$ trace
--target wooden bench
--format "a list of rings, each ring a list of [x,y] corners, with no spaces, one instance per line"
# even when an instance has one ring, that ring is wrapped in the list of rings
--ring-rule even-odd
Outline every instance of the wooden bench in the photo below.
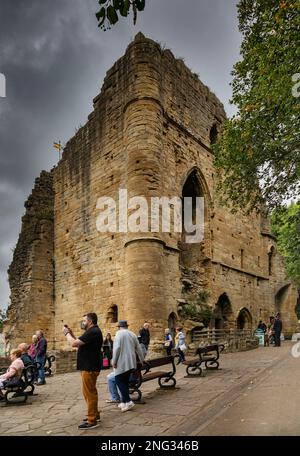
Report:
[[[17,380],[17,379],[6,380],[2,389],[4,392],[4,399],[7,404],[16,404],[25,403],[29,395],[33,395],[34,390],[35,388],[34,383],[36,375],[37,369],[36,365],[28,365],[23,369],[21,378]]]
[[[142,393],[140,388],[143,383],[151,380],[158,379],[158,383],[161,388],[174,388],[176,384],[176,380],[174,376],[176,372],[176,369],[174,361],[174,356],[170,355],[171,356],[162,357],[150,360],[145,361],[138,369],[131,374],[130,381],[130,395],[133,401],[136,402],[140,401],[142,397]],[[162,367],[162,366],[170,365],[170,370],[166,369],[164,370],[160,369],[160,370],[151,371],[151,369]]]
[[[195,357],[187,359],[183,364],[187,365],[186,372],[188,376],[201,376],[202,372],[201,364],[205,364],[206,369],[218,369],[219,365],[218,361],[220,354],[225,348],[223,344],[214,344],[203,347],[200,347],[196,350]]]

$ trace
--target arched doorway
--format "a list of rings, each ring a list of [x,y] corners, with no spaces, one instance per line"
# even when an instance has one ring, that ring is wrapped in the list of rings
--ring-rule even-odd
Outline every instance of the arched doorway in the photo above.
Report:
[[[284,286],[276,293],[275,298],[275,313],[280,312],[281,312],[282,309],[287,297],[290,285],[291,284],[288,284]]]
[[[223,293],[219,298],[215,307],[213,316],[214,322],[214,328],[217,329],[229,329],[231,325],[232,315],[233,314],[231,304],[229,299],[226,293]]]
[[[239,312],[237,319],[237,329],[243,330],[244,329],[252,329],[252,318],[251,314],[247,308],[242,308]]]
[[[172,337],[176,336],[175,335],[175,329],[177,325],[177,315],[173,312],[169,315],[168,320],[168,327],[170,330]]]
[[[118,306],[116,305],[114,305],[110,307],[107,314],[107,323],[117,323],[118,321]]]
[[[205,252],[203,251],[204,241],[210,233],[208,223],[208,192],[206,189],[206,184],[199,170],[195,168],[193,168],[186,179],[182,189],[182,217],[183,227],[180,245],[181,249],[180,258],[180,263],[183,268],[194,269],[198,266],[205,257]],[[189,224],[197,225],[197,234],[201,232],[201,239],[198,241],[195,230],[192,234],[189,229],[187,232],[185,224],[188,220]],[[185,221],[185,219],[190,213],[192,218]],[[201,201],[196,202],[199,197],[204,199]],[[204,209],[204,213],[201,213],[201,209]],[[204,203],[204,208],[200,205]]]

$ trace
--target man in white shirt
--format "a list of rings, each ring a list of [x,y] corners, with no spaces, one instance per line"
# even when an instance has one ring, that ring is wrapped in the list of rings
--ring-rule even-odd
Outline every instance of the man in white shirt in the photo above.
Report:
[[[141,363],[144,357],[137,337],[134,333],[128,330],[128,325],[126,320],[121,320],[117,323],[119,329],[116,334],[114,341],[112,362],[114,370],[116,384],[121,394],[121,403],[118,405],[123,413],[131,409],[134,405],[129,396],[129,380],[131,372],[137,368],[137,356]]]

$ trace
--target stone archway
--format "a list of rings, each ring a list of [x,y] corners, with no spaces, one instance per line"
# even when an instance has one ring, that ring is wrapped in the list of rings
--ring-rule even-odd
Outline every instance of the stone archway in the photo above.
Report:
[[[182,279],[187,279],[191,284],[192,291],[197,291],[203,284],[204,279],[202,273],[205,263],[211,256],[211,250],[210,213],[210,205],[211,199],[208,187],[204,177],[201,172],[197,167],[192,167],[185,177],[182,186],[182,218],[183,224],[181,238],[179,242],[180,253],[179,258],[182,275]],[[194,233],[186,232],[185,222],[192,223],[195,228]],[[184,220],[188,214],[187,221]],[[202,212],[204,209],[204,215]],[[201,270],[201,273],[197,272]]]
[[[106,318],[107,323],[117,323],[118,321],[118,306],[116,305],[112,305],[109,309],[107,315],[107,320]]]
[[[176,336],[175,335],[175,329],[177,325],[178,318],[176,314],[177,313],[171,312],[168,318],[168,327],[170,330],[172,337]]]
[[[286,284],[286,285],[279,289],[275,296],[275,313],[281,312],[288,295],[290,284]]]
[[[237,324],[237,329],[243,330],[244,329],[252,329],[252,316],[248,309],[245,307],[239,311],[236,322]]]
[[[233,313],[230,301],[226,293],[223,293],[218,299],[218,300],[214,309],[213,318],[213,325],[215,329],[229,329],[232,325],[232,319]]]

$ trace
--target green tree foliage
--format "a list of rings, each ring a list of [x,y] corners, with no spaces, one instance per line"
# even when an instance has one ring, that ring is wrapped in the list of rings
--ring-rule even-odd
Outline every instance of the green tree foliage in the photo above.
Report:
[[[273,233],[277,236],[278,242],[278,248],[284,257],[286,262],[287,274],[297,282],[299,290],[300,288],[300,200],[295,204],[293,204],[288,207],[282,207],[274,210],[271,217],[272,229]]]
[[[3,328],[3,323],[6,318],[6,312],[0,309],[0,333],[2,332]]]
[[[238,107],[238,114],[225,123],[223,134],[215,146],[216,158],[216,165],[219,171],[219,188],[220,202],[227,203],[233,202],[235,207],[247,208],[247,211],[260,208],[261,204],[266,204],[268,209],[278,207],[286,198],[298,196],[300,188],[300,99],[296,90],[296,83],[300,75],[300,0],[240,0],[238,6],[239,28],[243,36],[241,51],[241,60],[234,66],[232,87],[233,91],[232,102]]]
[[[100,10],[96,14],[98,22],[98,26],[104,30],[111,28],[111,25],[115,25],[118,21],[120,16],[127,17],[131,10],[133,13],[133,21],[135,25],[137,18],[138,12],[143,11],[145,7],[146,0],[99,0],[98,2],[100,5]]]
[[[210,294],[205,290],[199,292],[197,296],[192,295],[188,298],[186,303],[183,303],[177,307],[181,318],[195,320],[193,321],[198,321],[203,323],[205,327],[208,326],[213,314],[211,307],[207,304],[207,300]]]

